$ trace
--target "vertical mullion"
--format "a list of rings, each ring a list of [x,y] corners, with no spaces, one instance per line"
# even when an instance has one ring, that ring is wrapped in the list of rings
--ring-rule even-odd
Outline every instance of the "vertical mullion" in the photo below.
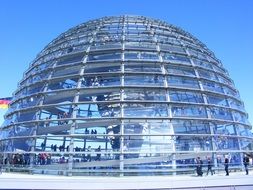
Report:
[[[120,176],[124,176],[124,148],[123,150],[124,144],[124,120],[121,118],[124,118],[124,65],[125,57],[124,59],[125,41],[125,35],[126,21],[125,23],[126,16],[123,16],[123,23],[122,40],[122,52],[121,69],[121,80],[120,97],[120,107],[121,111],[120,112],[121,114],[120,119],[121,117],[120,132]]]

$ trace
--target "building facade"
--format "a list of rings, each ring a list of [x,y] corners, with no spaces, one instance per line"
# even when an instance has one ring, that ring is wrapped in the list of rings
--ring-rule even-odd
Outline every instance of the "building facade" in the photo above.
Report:
[[[223,161],[224,156],[228,156],[233,167],[241,167],[243,153],[252,151],[252,139],[251,126],[247,119],[247,114],[244,109],[244,105],[227,71],[222,64],[206,46],[190,34],[179,28],[161,21],[140,16],[119,16],[115,17],[106,17],[81,24],[68,30],[48,44],[37,56],[24,73],[23,79],[19,83],[18,88],[13,94],[13,99],[5,116],[5,121],[0,129],[0,146],[4,168],[11,171],[22,170],[37,173],[49,173],[69,175],[160,175],[177,174],[193,172],[194,161],[197,156],[204,158],[211,157],[216,167]]]

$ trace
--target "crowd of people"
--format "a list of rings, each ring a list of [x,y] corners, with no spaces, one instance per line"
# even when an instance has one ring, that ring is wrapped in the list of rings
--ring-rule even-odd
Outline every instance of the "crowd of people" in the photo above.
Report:
[[[199,157],[197,157],[195,161],[196,170],[197,176],[203,176],[203,164],[204,166],[202,159]],[[207,177],[210,171],[211,175],[215,174],[215,170],[213,168],[214,164],[211,158],[209,157],[207,157],[206,165],[207,167],[206,173]],[[230,160],[228,156],[225,156],[224,161],[224,165],[225,175],[228,176],[229,176],[229,172]],[[248,167],[250,163],[250,160],[248,156],[246,154],[243,159],[243,162],[246,174],[247,175],[249,174],[249,170]]]
[[[68,119],[70,117],[70,113],[64,112],[63,114],[59,112],[57,116],[57,119],[61,120],[59,119],[66,119],[63,121],[58,121],[58,125],[68,124],[68,122],[67,117]]]
[[[70,118],[71,114],[70,112],[66,112],[60,113],[62,112],[58,112],[57,117],[58,121],[58,125],[62,125],[70,123],[69,122],[68,118]],[[50,122],[51,116],[50,117],[46,117],[43,125],[44,127],[48,127],[50,126]]]
[[[14,166],[18,166],[20,167],[25,166],[29,166],[31,163],[31,158],[30,154],[26,153],[22,154],[23,153],[17,153],[5,158],[2,164],[6,165],[9,164]],[[36,165],[42,165],[51,164],[52,162],[51,154],[47,153],[39,153],[38,155],[34,155],[33,157],[33,161],[32,163]]]
[[[19,153],[11,155],[10,155],[4,159],[0,159],[0,171],[2,166],[3,165],[7,165],[9,164],[16,167],[30,166],[31,163],[35,165],[49,165],[53,163],[57,163],[61,164],[70,162],[69,161],[69,159],[64,157],[64,155],[55,155],[48,153],[42,153],[31,155],[27,153]],[[206,174],[204,175],[208,176],[209,174],[214,175],[216,169],[220,169],[220,167],[216,168],[214,166],[214,162],[211,157],[207,157],[204,161],[199,157],[198,156],[195,160],[194,166],[196,167],[196,172],[197,176],[203,176],[205,170]],[[81,160],[77,159],[74,158],[73,162],[82,162],[101,161],[101,146],[99,146],[95,149],[93,149],[90,145],[86,150],[86,154],[80,154],[81,158]],[[232,168],[230,168],[231,166],[231,162],[229,156],[225,156],[223,160],[223,164],[225,173],[225,176],[229,176],[229,173]],[[248,155],[243,156],[243,163],[246,174],[247,175],[249,175],[249,171],[250,159]],[[202,168],[205,167],[205,169]],[[186,164],[189,165],[191,164]]]

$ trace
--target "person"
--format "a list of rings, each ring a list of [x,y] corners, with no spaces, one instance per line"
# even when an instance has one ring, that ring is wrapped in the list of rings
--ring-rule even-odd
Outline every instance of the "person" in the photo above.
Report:
[[[87,153],[88,151],[87,158],[87,162],[91,162],[91,152],[90,154],[91,150],[91,146],[88,146]]]
[[[45,150],[45,146],[46,146],[44,142],[42,142],[41,145],[41,150],[44,151]]]
[[[249,162],[249,158],[246,154],[243,159],[243,163],[245,168],[246,174],[247,176],[249,172],[248,171]]]
[[[62,115],[59,111],[57,117],[58,121],[58,125],[61,125],[62,123],[61,118],[62,120]]]
[[[55,143],[54,148],[54,152],[58,151],[57,150],[57,145]]]
[[[207,174],[206,175],[210,174],[209,173],[210,170],[211,174],[212,175],[213,175],[212,166],[213,164],[211,159],[209,158],[211,157],[208,157],[207,162],[207,168],[208,166],[207,170]]]
[[[95,128],[94,133],[95,134],[97,134],[97,130]],[[94,136],[95,139],[97,136]]]
[[[3,160],[0,160],[0,176],[2,174],[2,170]]]
[[[203,174],[202,169],[203,161],[199,158],[201,157],[197,157],[196,162],[196,166],[197,176],[202,176]]]
[[[66,112],[63,113],[63,118],[67,120],[63,121],[63,123],[68,124],[68,120],[66,118],[70,117],[68,116],[70,115]]]
[[[229,164],[229,160],[227,156],[226,155],[224,162],[225,169],[226,175],[227,176],[229,176],[229,171],[228,170]]]
[[[49,120],[48,122],[49,118],[47,117],[46,116],[46,121],[44,122],[45,126],[45,127],[49,127]]]
[[[101,160],[101,152],[100,154],[101,150],[101,146],[99,146],[96,150],[97,153],[96,160],[99,161]]]

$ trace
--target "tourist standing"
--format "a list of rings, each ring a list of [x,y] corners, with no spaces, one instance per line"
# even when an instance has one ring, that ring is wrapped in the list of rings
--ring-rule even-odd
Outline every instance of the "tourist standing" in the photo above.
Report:
[[[96,160],[99,161],[101,160],[101,146],[99,146],[96,150],[97,153]]]
[[[224,162],[225,169],[226,175],[227,176],[229,176],[229,171],[228,170],[229,164],[229,160],[227,156],[226,155]]]
[[[211,158],[208,158],[207,161],[207,165],[208,169],[207,170],[207,174],[206,175],[210,174],[209,173],[210,170],[211,174],[212,175],[213,175],[212,166],[213,164]]]
[[[88,146],[87,151],[88,152],[87,157],[87,162],[91,162],[91,153],[92,149],[91,151],[91,146]]]
[[[3,160],[0,160],[0,176],[2,174],[2,170]]]
[[[245,168],[246,174],[247,176],[248,174],[248,170],[249,162],[249,158],[246,154],[243,159],[243,163]]]
[[[203,161],[199,158],[201,157],[197,157],[196,162],[196,166],[197,176],[202,176],[203,174],[202,169]]]

